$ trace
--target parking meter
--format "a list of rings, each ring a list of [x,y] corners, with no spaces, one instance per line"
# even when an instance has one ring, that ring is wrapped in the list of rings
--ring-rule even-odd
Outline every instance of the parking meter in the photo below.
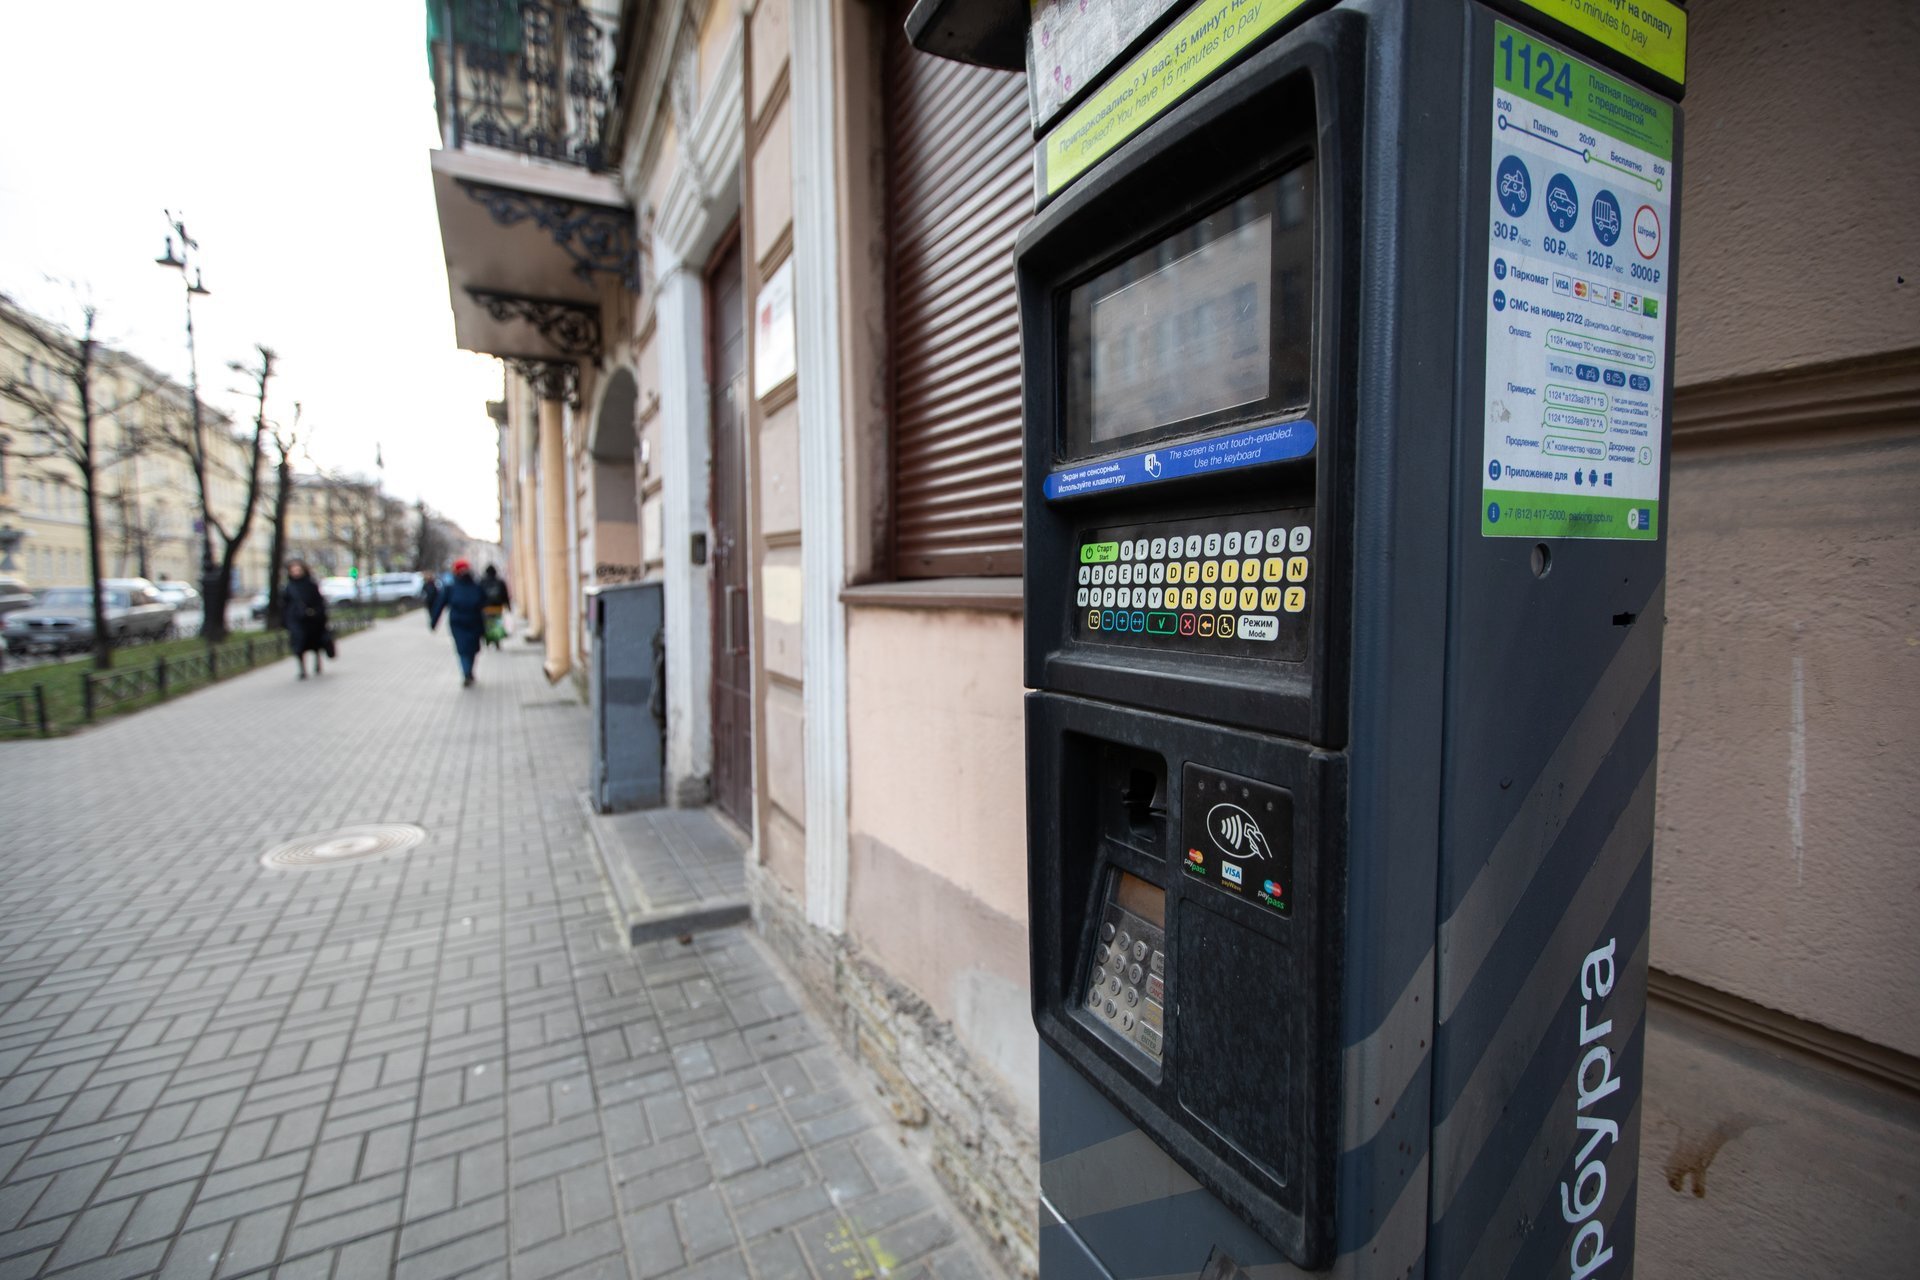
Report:
[[[944,6],[924,0],[908,31],[928,51],[1002,62],[1019,25],[1035,120],[1036,215],[1019,241],[1025,436],[1025,654],[1033,1007],[1041,1048],[1041,1260],[1047,1278],[1172,1276],[1622,1277],[1631,1273],[1662,618],[1685,12],[1668,3],[1209,0],[1173,13],[1164,4]]]

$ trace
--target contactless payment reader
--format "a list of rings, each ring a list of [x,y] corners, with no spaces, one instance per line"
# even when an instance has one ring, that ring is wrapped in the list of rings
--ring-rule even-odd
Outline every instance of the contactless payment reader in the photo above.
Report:
[[[1036,214],[1019,241],[1025,432],[1025,653],[1033,1012],[1041,1041],[1041,1270],[1046,1277],[1615,1277],[1632,1273],[1664,574],[1686,11],[1665,0],[1294,0],[921,2],[907,28],[923,50],[1027,71],[1035,136]]]

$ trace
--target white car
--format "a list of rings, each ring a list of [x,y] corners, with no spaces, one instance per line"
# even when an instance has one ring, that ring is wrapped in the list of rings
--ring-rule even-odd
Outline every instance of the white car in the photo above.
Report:
[[[182,610],[193,612],[200,611],[202,607],[201,595],[195,587],[189,583],[179,580],[166,580],[155,584],[153,590],[166,603],[177,611]]]
[[[330,607],[352,602],[363,595],[359,588],[359,581],[350,577],[329,577],[321,580],[320,587],[323,599]]]
[[[371,583],[371,599],[377,603],[401,602],[409,603],[423,599],[425,579],[423,574],[416,572],[394,572],[375,575]]]

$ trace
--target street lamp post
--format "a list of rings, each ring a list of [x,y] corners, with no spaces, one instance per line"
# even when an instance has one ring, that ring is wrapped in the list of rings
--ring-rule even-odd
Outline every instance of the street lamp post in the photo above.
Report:
[[[202,407],[199,392],[192,306],[195,296],[206,296],[211,292],[202,284],[200,268],[189,260],[200,246],[187,233],[182,220],[168,211],[167,216],[173,233],[167,237],[165,254],[155,260],[159,265],[180,271],[185,290],[185,309],[193,458],[200,482],[204,489],[206,460]],[[213,554],[211,528],[204,509],[199,523],[201,540],[201,593],[203,602],[216,598],[212,586],[218,571]],[[208,620],[203,616],[202,624],[203,634],[208,630]],[[179,243],[179,254],[175,253],[175,236]]]

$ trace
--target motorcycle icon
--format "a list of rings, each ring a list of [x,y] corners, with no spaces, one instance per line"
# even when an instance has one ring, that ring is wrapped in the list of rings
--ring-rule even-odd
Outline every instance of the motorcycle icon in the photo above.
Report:
[[[1525,165],[1517,155],[1508,155],[1501,160],[1497,170],[1497,194],[1500,205],[1510,217],[1518,218],[1525,214],[1531,202],[1531,191],[1529,175]]]

